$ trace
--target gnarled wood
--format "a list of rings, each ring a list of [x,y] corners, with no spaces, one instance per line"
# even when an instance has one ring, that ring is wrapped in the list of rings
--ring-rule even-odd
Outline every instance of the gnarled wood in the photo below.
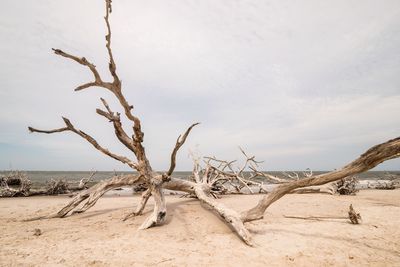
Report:
[[[197,123],[189,127],[182,137],[179,136],[171,156],[171,165],[169,169],[165,174],[161,175],[154,172],[146,155],[143,143],[144,134],[141,129],[141,122],[139,118],[132,113],[134,107],[129,104],[122,92],[122,84],[116,72],[116,65],[111,47],[111,28],[109,19],[112,9],[111,0],[105,0],[105,21],[107,32],[105,37],[106,41],[106,47],[109,59],[109,64],[108,68],[110,73],[113,78],[113,82],[107,82],[101,77],[94,64],[90,62],[84,57],[78,57],[70,54],[59,49],[53,49],[55,54],[72,60],[84,66],[88,67],[94,77],[94,81],[86,83],[77,87],[74,91],[78,91],[95,86],[103,88],[113,93],[124,111],[124,115],[132,124],[133,133],[131,137],[124,130],[121,122],[120,113],[112,111],[106,100],[101,97],[101,101],[106,110],[96,109],[97,114],[106,118],[113,123],[115,134],[120,142],[136,156],[136,163],[127,157],[121,156],[111,152],[102,146],[92,137],[81,130],[75,128],[68,118],[63,118],[66,127],[49,130],[42,130],[31,127],[28,127],[29,131],[49,134],[70,131],[75,133],[86,140],[99,151],[129,166],[139,173],[135,176],[116,176],[76,195],[66,206],[56,213],[45,217],[46,218],[63,217],[71,212],[71,214],[83,212],[92,207],[105,192],[114,188],[125,186],[131,186],[137,183],[141,183],[148,187],[150,191],[145,196],[142,200],[138,214],[144,208],[150,195],[154,198],[156,204],[152,215],[146,221],[141,228],[146,228],[163,223],[166,213],[166,205],[162,189],[163,183],[169,180],[176,164],[175,160],[176,154],[185,141],[191,130]],[[87,201],[79,208],[78,206],[85,200]]]
[[[163,194],[161,185],[157,186],[153,187],[155,188],[151,188],[151,194],[153,197],[155,204],[154,203],[154,208],[152,213],[142,224],[139,228],[139,229],[143,230],[157,225],[161,225],[164,222],[166,218],[166,212],[167,212],[165,199]]]
[[[292,193],[299,194],[303,194],[318,193],[334,195],[337,191],[337,186],[335,182],[331,182],[323,185],[317,186],[312,186],[301,188],[296,189],[291,192]]]
[[[105,181],[99,183],[86,190],[83,191],[78,194],[66,205],[61,209],[55,213],[49,215],[41,216],[29,219],[28,221],[41,219],[52,218],[61,218],[67,216],[71,211],[71,214],[80,213],[85,211],[94,206],[98,199],[108,191],[119,187],[128,185],[132,186],[139,182],[144,178],[140,175],[130,175],[123,175],[115,176]],[[86,200],[82,207],[78,208],[77,207]]]
[[[303,179],[297,180],[284,184],[280,185],[269,194],[264,197],[256,206],[242,213],[241,215],[243,222],[262,219],[265,211],[270,205],[295,189],[310,186],[316,186],[321,185],[363,172],[373,168],[379,164],[387,160],[399,157],[400,155],[400,137],[390,140],[384,143],[374,146],[368,150],[358,158],[341,169],[331,172]]]
[[[88,68],[94,76],[94,81],[83,84],[77,87],[75,92],[96,86],[105,89],[115,96],[123,110],[122,114],[112,111],[105,99],[100,99],[106,110],[96,109],[97,113],[112,122],[115,134],[119,141],[135,156],[136,160],[113,153],[99,144],[93,137],[78,129],[67,119],[63,117],[66,127],[49,130],[40,130],[29,126],[29,131],[49,134],[70,131],[75,133],[83,138],[99,151],[129,166],[139,173],[134,175],[122,175],[113,177],[77,194],[72,200],[56,213],[37,218],[60,218],[71,214],[83,212],[91,208],[101,196],[109,190],[120,187],[142,184],[147,190],[134,214],[140,214],[150,196],[154,197],[155,203],[153,212],[139,228],[143,229],[162,224],[165,220],[167,211],[163,192],[164,188],[172,190],[182,191],[196,195],[198,199],[220,215],[226,223],[230,225],[246,244],[252,245],[250,234],[243,223],[262,218],[267,208],[273,203],[285,195],[301,188],[317,186],[336,181],[345,177],[363,172],[372,168],[385,160],[400,157],[400,138],[394,139],[371,148],[357,159],[339,170],[313,177],[310,171],[307,178],[299,179],[298,175],[288,175],[292,180],[279,185],[253,208],[239,214],[235,211],[217,202],[217,194],[229,191],[228,185],[232,186],[238,193],[243,187],[253,192],[252,186],[259,186],[259,192],[266,192],[262,183],[251,180],[262,173],[257,170],[257,162],[254,156],[249,156],[241,149],[242,154],[247,158],[244,164],[239,170],[232,169],[232,162],[228,162],[210,158],[205,168],[195,167],[193,181],[188,181],[177,179],[171,177],[176,165],[176,154],[185,141],[192,128],[197,124],[191,125],[182,136],[179,136],[172,152],[169,170],[162,174],[154,172],[146,155],[143,144],[144,136],[140,119],[133,112],[133,106],[128,103],[122,91],[122,84],[116,71],[116,65],[111,47],[111,37],[110,14],[112,10],[111,0],[105,0],[106,47],[109,60],[108,69],[112,77],[112,81],[106,81],[102,79],[94,64],[90,62],[84,57],[78,57],[65,52],[59,49],[53,49],[55,54],[72,60]],[[128,134],[123,128],[121,121],[121,114],[132,124],[132,135]],[[274,182],[282,183],[282,179],[264,174],[263,176]],[[246,167],[254,171],[249,175],[245,174]]]

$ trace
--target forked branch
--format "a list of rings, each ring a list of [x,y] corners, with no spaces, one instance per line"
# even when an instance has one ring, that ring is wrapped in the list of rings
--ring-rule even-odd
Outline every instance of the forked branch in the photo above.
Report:
[[[106,8],[105,20],[107,31],[105,38],[106,40],[106,46],[109,58],[109,71],[113,78],[113,82],[105,82],[101,77],[94,64],[90,62],[84,57],[78,57],[65,52],[59,49],[52,49],[56,54],[66,58],[68,58],[80,64],[88,67],[93,74],[94,78],[94,81],[83,84],[77,87],[74,91],[78,91],[95,86],[104,88],[112,92],[118,100],[124,110],[124,114],[129,120],[133,122],[133,130],[134,134],[131,138],[121,131],[122,127],[117,130],[122,134],[118,135],[119,140],[129,149],[134,152],[139,161],[146,161],[145,151],[142,145],[144,133],[141,130],[141,124],[140,119],[132,114],[133,106],[129,104],[122,92],[121,86],[121,82],[116,72],[116,66],[111,47],[111,28],[109,20],[109,16],[112,10],[111,4],[111,0],[105,0]],[[97,109],[97,113],[110,119],[111,121],[116,122],[115,117],[111,118],[107,113]]]
[[[186,139],[193,127],[194,127],[200,123],[195,123],[191,125],[182,136],[180,135],[177,139],[175,146],[171,154],[171,158],[170,167],[168,171],[164,174],[164,179],[166,179],[170,177],[174,170],[176,166],[176,155],[181,146],[185,143]]]
[[[110,84],[105,82],[101,79],[100,75],[97,70],[95,65],[87,60],[85,57],[79,57],[75,56],[63,51],[64,50],[58,49],[52,48],[52,49],[56,55],[59,55],[63,57],[71,59],[80,64],[84,66],[87,66],[93,74],[95,81],[78,86],[75,90],[75,91],[79,91],[93,86],[97,86],[105,88],[110,89]]]
[[[110,108],[108,104],[105,99],[101,98],[101,100],[103,104],[107,111],[102,110],[100,109],[96,109],[96,112],[100,115],[106,118],[111,122],[113,123],[115,134],[118,139],[123,145],[136,154],[140,152],[135,145],[135,143],[127,134],[123,128],[122,125],[119,113],[114,113]]]

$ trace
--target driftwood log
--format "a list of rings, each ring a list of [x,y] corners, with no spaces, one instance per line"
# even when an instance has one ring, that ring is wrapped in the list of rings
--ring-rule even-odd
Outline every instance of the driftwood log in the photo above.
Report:
[[[351,203],[349,207],[348,215],[347,217],[345,216],[308,216],[306,217],[302,216],[284,215],[285,218],[299,219],[306,220],[317,220],[315,221],[329,220],[333,219],[336,220],[340,220],[344,219],[345,220],[349,220],[350,223],[355,224],[359,224],[361,219],[361,215],[355,211]]]
[[[211,193],[214,195],[223,194],[241,194],[268,193],[267,185],[274,184],[281,184],[288,183],[294,180],[298,180],[311,177],[313,176],[313,171],[309,168],[301,174],[297,172],[284,172],[285,178],[281,178],[277,176],[264,172],[258,170],[258,165],[262,161],[256,161],[255,156],[248,156],[240,146],[239,149],[245,158],[244,165],[235,168],[236,160],[228,161],[218,159],[215,157],[205,157],[204,163],[206,167],[200,167],[200,159],[194,159],[195,170],[201,168],[205,169],[202,171],[208,175],[207,181],[212,189]],[[358,191],[357,187],[358,179],[354,177],[345,177],[338,181],[332,182],[322,185],[305,187],[296,189],[289,193],[300,194],[320,193],[334,195],[334,194],[347,195],[353,195]],[[261,177],[263,180],[257,179]]]
[[[382,180],[373,181],[369,181],[367,185],[368,188],[382,190],[392,190],[398,188],[400,188],[400,179],[399,175],[389,174],[391,173],[386,173]]]
[[[78,57],[58,49],[53,49],[55,54],[73,61],[89,69],[93,76],[94,80],[76,87],[75,91],[79,91],[97,87],[103,88],[115,96],[123,110],[122,114],[112,110],[104,98],[100,98],[104,109],[97,109],[96,112],[111,122],[117,139],[133,154],[135,159],[115,154],[100,144],[90,135],[79,129],[67,118],[63,118],[65,126],[55,129],[45,130],[29,127],[30,132],[50,134],[64,132],[70,132],[78,135],[87,141],[100,152],[123,163],[137,171],[137,174],[119,175],[113,177],[77,194],[72,200],[56,213],[39,217],[32,219],[55,218],[60,218],[71,214],[84,212],[94,205],[99,198],[109,190],[125,186],[131,187],[140,184],[144,184],[146,189],[138,206],[127,218],[140,215],[150,197],[154,199],[153,213],[145,220],[139,229],[144,229],[161,224],[165,221],[167,209],[163,189],[185,192],[193,195],[219,215],[237,234],[248,246],[253,244],[251,236],[245,225],[246,222],[262,219],[267,208],[276,201],[295,190],[306,187],[324,185],[368,170],[387,160],[395,158],[400,156],[400,137],[373,147],[368,150],[358,158],[341,169],[331,172],[279,184],[273,191],[263,196],[257,205],[240,213],[222,204],[214,197],[216,192],[223,190],[218,187],[219,172],[224,171],[219,168],[214,169],[210,167],[202,169],[195,167],[193,180],[185,180],[173,178],[172,175],[176,165],[176,154],[185,141],[191,130],[197,123],[191,125],[182,136],[179,136],[172,151],[170,159],[170,167],[166,172],[158,173],[153,170],[145,152],[143,144],[144,136],[140,119],[133,112],[134,107],[127,101],[123,93],[121,82],[116,70],[116,65],[111,48],[111,29],[109,21],[109,16],[112,10],[110,0],[105,0],[106,46],[109,62],[108,68],[112,77],[112,81],[106,81],[101,77],[94,64],[89,61],[84,57]],[[248,181],[243,180],[241,176],[241,170],[224,176],[235,175],[234,179],[239,181],[241,186],[245,187],[249,186]],[[125,116],[132,125],[132,133],[127,133],[122,124],[121,116]],[[256,163],[254,158],[248,157],[248,162]],[[228,168],[230,164],[224,163]]]
[[[88,189],[88,183],[92,182],[94,176],[97,172],[95,171],[90,173],[89,177],[85,177],[80,180],[78,185],[74,185],[70,183],[64,179],[57,179],[59,180],[52,179],[49,181],[47,181],[44,189],[35,189],[31,188],[32,183],[24,172],[14,171],[15,172],[10,172],[0,177],[0,197],[26,197],[40,195],[50,195],[67,194],[71,194],[77,191]]]
[[[31,187],[31,181],[30,181],[25,173],[17,171],[12,171],[0,177],[0,197],[11,197],[24,196],[28,196],[30,195]]]

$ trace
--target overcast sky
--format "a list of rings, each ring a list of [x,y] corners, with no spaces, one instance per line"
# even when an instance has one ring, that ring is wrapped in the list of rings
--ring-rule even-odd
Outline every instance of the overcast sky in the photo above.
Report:
[[[225,159],[240,159],[239,145],[262,161],[263,170],[331,170],[342,166],[372,146],[400,135],[400,1],[378,0],[287,1],[235,0],[114,0],[111,19],[114,55],[126,98],[135,106],[135,112],[142,120],[147,153],[154,169],[163,170],[169,166],[169,156],[178,135],[194,122],[201,122],[179,153],[177,170],[189,170],[193,167],[188,156],[189,148],[203,155],[213,155]],[[92,80],[91,73],[80,65],[51,53],[51,47],[62,49],[78,56],[84,56],[95,64],[104,77],[108,77],[105,43],[104,2],[99,0],[44,0],[28,1],[2,0],[0,18],[0,169],[53,170],[129,170],[125,166],[101,154],[83,139],[72,133],[45,135],[28,133],[27,125],[47,129],[63,127],[61,116],[66,116],[79,128],[92,135],[104,146],[117,153],[132,156],[115,138],[111,124],[94,112],[100,105],[99,97],[105,97],[115,111],[119,109],[112,95],[99,87],[80,92],[72,91],[76,86]],[[379,169],[400,170],[400,163],[399,159],[382,164]]]

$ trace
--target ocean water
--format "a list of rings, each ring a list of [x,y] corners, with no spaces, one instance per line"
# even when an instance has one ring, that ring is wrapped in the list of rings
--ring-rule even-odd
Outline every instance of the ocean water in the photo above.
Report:
[[[89,177],[92,171],[23,171],[28,177],[32,182],[32,188],[38,188],[44,186],[46,182],[52,179],[58,180],[60,179],[64,179],[71,183],[78,183],[82,178]],[[379,171],[369,171],[356,176],[361,180],[384,180],[389,179],[389,174],[400,176],[400,171],[393,171],[389,172]],[[102,171],[96,173],[93,179],[93,181],[90,185],[111,177],[114,175],[114,171]],[[192,174],[188,171],[177,171],[179,172],[174,172],[173,177],[179,178],[186,179]],[[286,178],[283,171],[266,172],[281,178]],[[314,175],[325,173],[325,171],[314,171]],[[117,174],[126,174],[133,173],[135,172],[117,172]],[[0,175],[10,172],[8,171],[0,171]],[[261,181],[265,179],[261,177],[257,177],[256,179]],[[302,172],[299,171],[300,177],[301,177]]]

